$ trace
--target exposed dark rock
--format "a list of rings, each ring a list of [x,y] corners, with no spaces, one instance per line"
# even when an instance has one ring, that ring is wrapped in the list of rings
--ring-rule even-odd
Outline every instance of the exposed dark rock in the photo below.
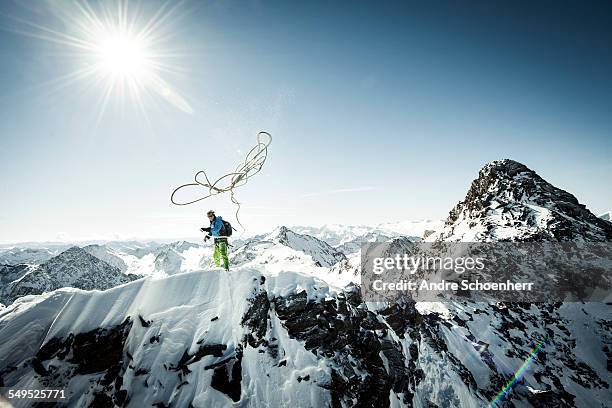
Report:
[[[142,327],[146,328],[150,326],[151,322],[146,320],[140,315],[138,315],[139,320],[142,326]]]
[[[127,401],[128,395],[128,391],[126,390],[117,390],[117,391],[114,395],[114,401],[117,406],[123,406]]]
[[[250,306],[246,313],[243,316],[241,324],[250,329],[250,332],[245,339],[250,346],[255,348],[260,346],[264,341],[267,329],[268,319],[268,312],[270,308],[270,303],[266,291],[261,291],[253,298],[249,300]]]
[[[174,367],[170,367],[170,370],[177,371],[181,370],[184,374],[190,372],[188,366],[200,360],[204,357],[210,355],[217,357],[223,356],[223,352],[227,349],[227,346],[222,344],[209,344],[205,345],[200,345],[199,349],[192,355],[188,354],[188,350],[185,350],[181,358],[178,363]]]
[[[389,393],[392,389],[396,392],[404,394],[406,402],[410,400],[415,386],[408,379],[410,375],[401,346],[386,335],[389,326],[379,319],[376,314],[362,307],[356,307],[347,301],[348,298],[358,298],[357,294],[352,290],[334,300],[308,301],[305,291],[274,300],[275,310],[291,337],[303,341],[306,348],[318,356],[324,356],[334,361],[342,370],[333,370],[330,380],[321,386],[330,390],[333,406],[352,405],[354,401],[358,401],[357,406],[389,406]],[[380,356],[381,352],[385,357],[389,365],[389,372]],[[350,364],[351,359],[356,365]]]
[[[90,408],[111,408],[115,406],[111,397],[102,392],[96,392],[95,394],[94,392],[94,397],[90,405]]]
[[[235,402],[239,401],[241,396],[242,364],[242,356],[243,354],[241,349],[237,349],[234,357],[231,358],[224,361],[224,363],[215,367],[211,382],[211,386],[215,389],[225,394]]]
[[[95,329],[91,331],[74,335],[70,334],[65,338],[52,338],[40,348],[31,363],[34,370],[41,377],[40,381],[42,385],[50,387],[65,387],[69,378],[78,375],[86,375],[98,373],[102,373],[97,382],[98,386],[93,389],[93,396],[90,406],[101,407],[123,406],[128,400],[128,391],[121,389],[123,382],[122,374],[129,360],[128,353],[124,351],[125,343],[132,326],[132,321],[128,318],[123,323],[112,327]],[[45,362],[55,359],[63,360],[67,363],[59,367]]]
[[[404,302],[398,302],[385,309],[380,311],[380,315],[384,316],[385,320],[400,338],[404,338],[404,336],[408,327],[414,327],[420,323],[421,318],[414,306],[414,301],[406,301]]]
[[[83,374],[100,372],[108,369],[122,360],[124,343],[132,326],[132,322],[129,318],[124,323],[111,329],[98,329],[85,333],[75,334],[72,346],[72,357],[70,362],[78,365],[77,372]]]
[[[144,375],[149,373],[149,370],[144,368],[140,368],[136,370],[134,374],[136,376]]]

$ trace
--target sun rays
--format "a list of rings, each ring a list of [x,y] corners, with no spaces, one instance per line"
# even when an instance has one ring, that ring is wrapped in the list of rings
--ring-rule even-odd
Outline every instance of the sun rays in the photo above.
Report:
[[[149,7],[146,13],[137,5],[123,1],[107,3],[76,2],[55,4],[49,8],[56,24],[43,25],[30,21],[12,18],[16,25],[12,31],[54,44],[53,49],[61,58],[65,58],[71,68],[63,75],[48,82],[58,89],[66,89],[75,94],[84,90],[95,90],[99,101],[95,108],[101,118],[110,103],[118,103],[121,107],[128,103],[134,104],[146,117],[148,109],[161,101],[188,114],[194,113],[191,104],[166,80],[184,72],[180,62],[184,54],[179,52],[173,32],[180,17],[177,13],[178,2],[171,8],[167,2],[152,12]]]

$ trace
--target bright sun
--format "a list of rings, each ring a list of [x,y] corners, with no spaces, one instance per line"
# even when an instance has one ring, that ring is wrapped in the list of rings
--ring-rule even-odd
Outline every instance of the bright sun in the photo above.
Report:
[[[114,76],[117,80],[142,81],[151,75],[154,68],[146,43],[141,39],[130,33],[118,31],[104,33],[96,40],[93,55],[97,61],[97,68],[101,74]]]
[[[77,1],[69,7],[57,7],[52,9],[62,21],[62,31],[24,21],[33,30],[27,34],[56,44],[60,44],[71,50],[65,54],[74,59],[76,69],[57,81],[66,86],[77,82],[88,88],[98,88],[101,92],[101,105],[98,110],[101,116],[110,100],[117,98],[122,101],[128,98],[146,114],[147,102],[153,103],[160,98],[186,113],[193,113],[191,106],[163,77],[180,75],[183,71],[179,65],[178,50],[168,48],[174,35],[172,15],[175,9],[165,5],[156,10],[149,9],[147,14],[143,9],[144,3],[129,10],[127,0],[119,0],[113,3],[95,3]],[[146,19],[145,15],[150,13],[151,17]]]

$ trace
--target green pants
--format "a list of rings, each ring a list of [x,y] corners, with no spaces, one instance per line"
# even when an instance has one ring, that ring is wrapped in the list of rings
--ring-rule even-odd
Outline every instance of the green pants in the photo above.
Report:
[[[223,260],[223,265],[226,270],[230,269],[229,268],[229,262],[227,252],[227,247],[228,245],[226,240],[215,240],[213,257],[215,264],[217,267],[221,266],[221,260]]]

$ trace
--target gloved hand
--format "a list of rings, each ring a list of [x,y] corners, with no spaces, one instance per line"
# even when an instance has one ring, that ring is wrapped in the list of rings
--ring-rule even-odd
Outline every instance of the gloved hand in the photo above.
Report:
[[[200,228],[200,231],[205,232],[206,232],[210,233],[211,229],[210,227],[204,227]]]
[[[204,238],[205,242],[206,241],[212,237],[210,235],[206,235]]]

